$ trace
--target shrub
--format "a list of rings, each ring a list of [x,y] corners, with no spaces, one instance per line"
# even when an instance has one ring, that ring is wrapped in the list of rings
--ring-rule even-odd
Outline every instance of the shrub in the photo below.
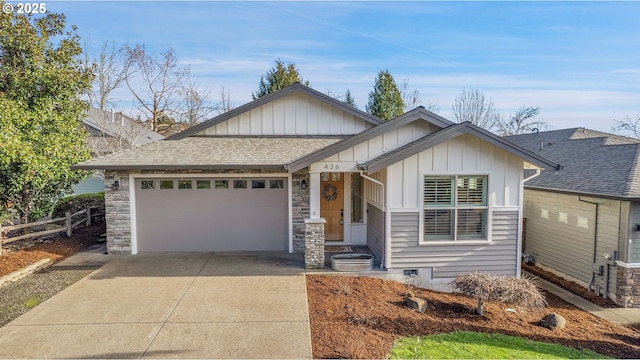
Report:
[[[519,278],[511,276],[498,276],[485,273],[469,273],[471,274],[459,275],[451,284],[454,290],[478,300],[477,311],[478,315],[484,315],[483,310],[484,301],[497,301],[524,308],[541,309],[546,306],[546,301],[538,287],[531,279],[523,277]]]
[[[66,197],[58,201],[53,210],[52,217],[56,218],[65,216],[65,212],[71,212],[72,214],[88,207],[96,206],[100,206],[104,212],[105,200],[103,191],[98,193],[94,193],[75,195]]]

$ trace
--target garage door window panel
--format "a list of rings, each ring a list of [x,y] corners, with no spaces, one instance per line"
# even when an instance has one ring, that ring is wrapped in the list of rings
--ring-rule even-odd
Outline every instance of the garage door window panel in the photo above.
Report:
[[[192,189],[192,181],[190,180],[179,180],[178,183],[178,188],[181,189]]]
[[[247,189],[247,181],[245,180],[235,180],[233,181],[234,189]]]
[[[141,183],[141,189],[144,190],[150,190],[155,189],[155,182],[152,180],[142,180]]]
[[[266,184],[265,180],[252,180],[252,189],[265,189],[266,185]]]
[[[172,180],[160,180],[160,189],[174,189],[174,181]]]
[[[270,187],[269,185],[270,189],[283,189],[284,187],[284,181],[282,180],[271,180],[269,181]]]
[[[210,180],[197,180],[196,183],[196,188],[199,189],[209,189],[211,188],[211,184]]]
[[[228,180],[215,180],[215,189],[228,189],[229,187],[229,185]]]

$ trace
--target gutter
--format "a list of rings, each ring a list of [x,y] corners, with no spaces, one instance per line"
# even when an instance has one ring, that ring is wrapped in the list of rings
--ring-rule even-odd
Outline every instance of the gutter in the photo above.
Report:
[[[364,174],[364,171],[360,171],[360,176],[374,183],[382,186],[383,192],[383,197],[385,204],[385,218],[384,222],[385,228],[391,224],[387,224],[387,218],[386,214],[388,213],[388,209],[386,195],[386,187],[384,183],[380,181],[370,177]],[[388,263],[390,248],[390,239],[388,239],[384,235],[384,248],[383,259],[380,259],[380,267],[388,268]]]
[[[540,175],[541,173],[541,169],[539,168],[537,168],[535,173],[528,177],[524,179],[523,178],[523,183],[524,183]]]

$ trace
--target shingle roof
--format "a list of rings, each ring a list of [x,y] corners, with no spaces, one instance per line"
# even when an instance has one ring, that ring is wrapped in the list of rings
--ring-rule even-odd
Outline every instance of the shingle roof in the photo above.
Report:
[[[562,164],[564,169],[557,173],[544,171],[538,176],[524,183],[526,187],[566,191],[578,193],[619,197],[640,197],[640,140],[612,134],[580,128],[568,129],[505,137],[511,141],[538,154]]]
[[[163,140],[84,162],[73,166],[74,169],[179,169],[192,168],[196,169],[245,168],[286,168],[286,165],[299,158],[342,140],[338,137],[323,138],[275,137],[190,137],[180,140]]]
[[[142,145],[158,141],[165,138],[164,136],[155,132],[136,122],[132,119],[119,113],[114,113],[91,107],[83,120],[84,124],[93,128],[109,136],[113,137],[122,138],[130,144],[134,146]]]

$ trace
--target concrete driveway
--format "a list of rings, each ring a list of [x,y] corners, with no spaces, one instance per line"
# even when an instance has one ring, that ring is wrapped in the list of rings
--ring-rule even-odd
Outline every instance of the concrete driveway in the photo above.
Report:
[[[0,329],[0,357],[5,358],[312,358],[305,278],[301,260],[295,255],[280,253],[220,253],[164,253],[117,257],[96,271]]]

